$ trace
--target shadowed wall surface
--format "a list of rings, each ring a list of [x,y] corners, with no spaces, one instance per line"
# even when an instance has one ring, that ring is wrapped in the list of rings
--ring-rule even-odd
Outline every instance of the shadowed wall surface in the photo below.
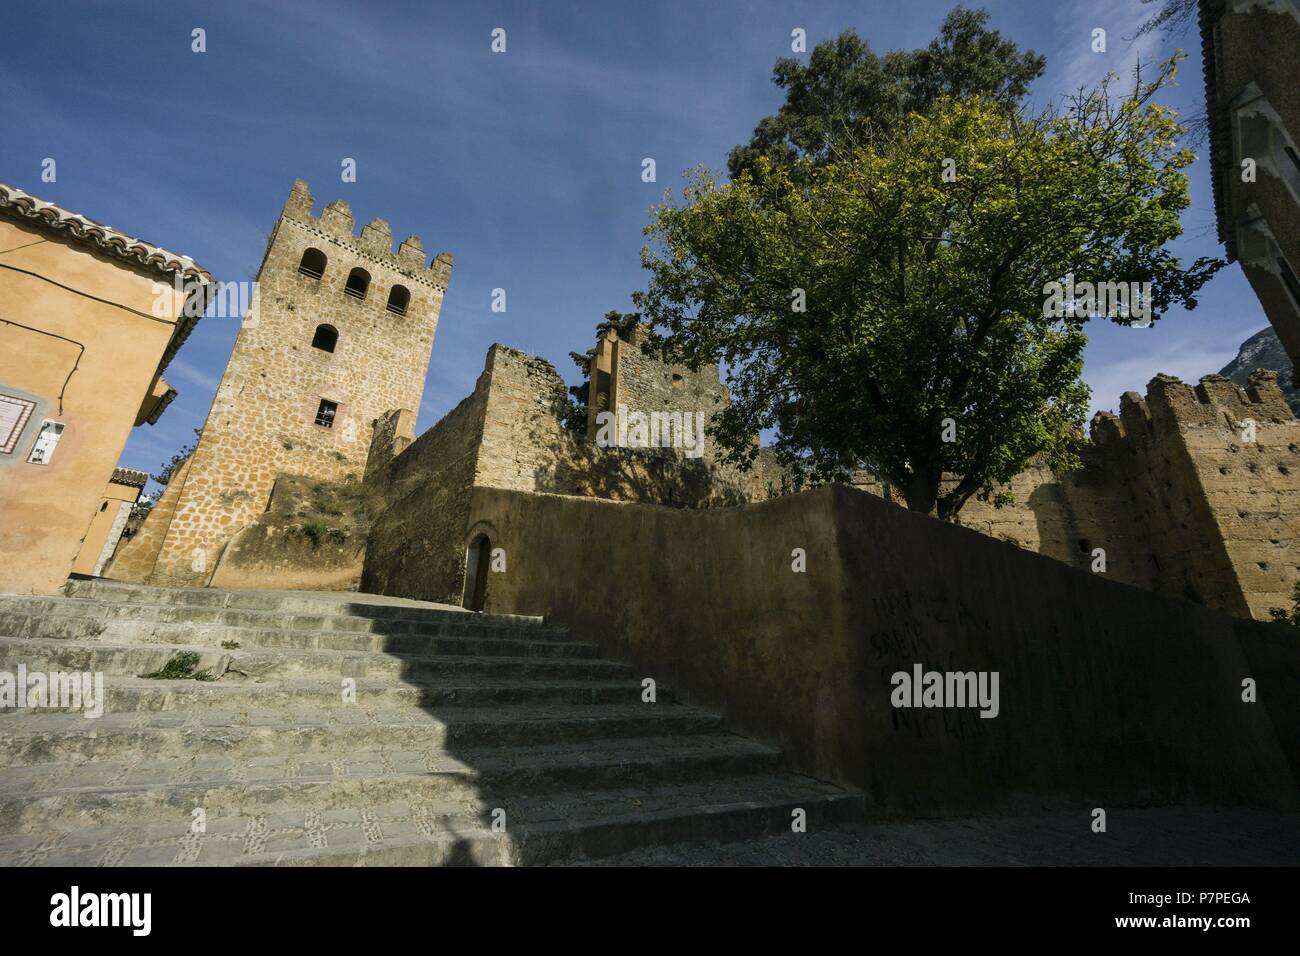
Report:
[[[476,487],[469,521],[506,552],[507,570],[489,575],[487,611],[545,613],[696,704],[722,711],[730,729],[780,744],[795,769],[861,787],[877,814],[944,815],[980,810],[1074,807],[1086,816],[1094,807],[1175,802],[1296,806],[1296,776],[1278,735],[1294,738],[1300,652],[1288,629],[1253,622],[1111,581],[978,534],[914,514],[850,487],[832,486],[739,508],[698,511]],[[999,672],[1000,713],[984,720],[975,709],[894,709],[890,676],[919,663],[929,670]],[[1260,703],[1243,703],[1240,682],[1249,676],[1259,681]],[[806,551],[807,571],[791,570],[795,547]]]

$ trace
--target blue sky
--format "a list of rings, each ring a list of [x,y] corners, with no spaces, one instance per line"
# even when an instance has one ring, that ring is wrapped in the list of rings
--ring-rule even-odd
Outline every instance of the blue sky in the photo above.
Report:
[[[448,249],[456,259],[433,350],[418,428],[430,426],[472,389],[490,343],[501,342],[550,359],[570,384],[578,379],[567,352],[590,346],[596,321],[609,309],[631,309],[630,294],[646,282],[638,261],[648,209],[694,165],[724,168],[726,153],[782,102],[770,79],[773,61],[789,53],[791,29],[806,29],[810,46],[852,27],[878,51],[926,45],[934,36],[951,2],[707,2],[419,2],[327,0],[291,4],[252,0],[206,2],[7,0],[5,57],[0,62],[0,179],[196,260],[223,281],[250,280],[293,178],[308,180],[318,204],[344,197],[360,223],[385,217],[398,239],[416,232],[430,253]],[[1096,408],[1115,408],[1122,390],[1139,390],[1161,370],[1192,380],[1229,362],[1239,343],[1268,323],[1238,267],[1233,264],[1208,284],[1195,313],[1174,312],[1148,330],[1091,323],[1085,373]],[[1166,50],[1159,38],[1128,41],[1151,8],[1132,0],[986,2],[996,29],[1048,57],[1048,72],[1034,90],[1039,104]],[[122,463],[154,472],[202,424],[237,331],[236,320],[205,318],[166,374],[181,394],[157,426],[135,429]],[[1222,253],[1214,237],[1207,162],[1198,158],[1180,252],[1186,259]],[[1190,33],[1177,41],[1190,54],[1168,103],[1194,113],[1203,97],[1198,39]],[[499,26],[507,31],[507,53],[492,54],[489,34]],[[1106,54],[1091,52],[1091,31],[1100,26],[1109,34]],[[357,159],[357,183],[340,181],[342,158]],[[508,290],[507,312],[489,311],[494,287]],[[56,158],[58,182],[40,182],[41,161]],[[656,159],[658,183],[641,182],[642,158]],[[191,30],[206,30],[207,53],[191,53]]]

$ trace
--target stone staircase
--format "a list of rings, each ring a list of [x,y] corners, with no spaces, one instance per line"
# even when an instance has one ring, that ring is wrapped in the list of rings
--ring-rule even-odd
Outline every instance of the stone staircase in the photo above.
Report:
[[[99,581],[70,581],[63,597],[0,596],[0,673],[103,672],[104,715],[93,719],[73,708],[0,709],[0,865],[533,864],[596,860],[643,847],[734,841],[789,831],[793,809],[805,810],[809,829],[862,819],[862,796],[780,769],[777,750],[722,731],[719,717],[675,702],[661,683],[656,704],[642,703],[640,679],[628,665],[598,659],[595,645],[570,640],[566,631],[529,617],[473,614],[443,606],[368,595],[152,588]],[[184,652],[197,657],[193,673],[210,679],[149,677]]]

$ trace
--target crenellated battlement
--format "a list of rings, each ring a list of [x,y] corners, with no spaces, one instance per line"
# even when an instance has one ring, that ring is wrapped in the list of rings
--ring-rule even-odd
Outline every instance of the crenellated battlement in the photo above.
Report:
[[[338,198],[326,204],[318,217],[314,212],[314,199],[305,180],[296,179],[282,210],[282,217],[294,220],[329,240],[412,278],[446,291],[454,258],[449,252],[440,252],[426,263],[426,253],[420,236],[410,235],[395,247],[392,230],[388,222],[379,218],[371,220],[357,234],[355,218],[347,201]]]
[[[1258,368],[1253,372],[1245,389],[1225,377],[1213,374],[1202,376],[1196,386],[1188,385],[1173,375],[1159,374],[1149,382],[1145,398],[1132,390],[1121,395],[1119,416],[1109,412],[1098,412],[1092,420],[1090,430],[1094,444],[1105,446],[1137,435],[1150,436],[1173,432],[1182,426],[1219,427],[1235,431],[1247,420],[1262,424],[1288,424],[1296,421],[1279,385],[1277,372]]]
[[[410,235],[395,247],[392,228],[384,219],[373,219],[358,231],[351,208],[343,199],[329,202],[316,214],[307,182],[296,180],[274,226],[255,280],[258,309],[241,327],[195,451],[185,484],[152,553],[152,564],[138,573],[157,584],[206,585],[227,545],[241,528],[260,520],[279,476],[286,474],[321,482],[353,482],[366,474],[372,444],[390,457],[414,437],[414,411],[420,407],[431,350],[451,268],[451,255],[442,252],[427,266],[422,241]]]

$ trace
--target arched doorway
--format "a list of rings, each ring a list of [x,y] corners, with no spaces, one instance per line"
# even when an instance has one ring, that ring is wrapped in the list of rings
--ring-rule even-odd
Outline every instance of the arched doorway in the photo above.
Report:
[[[478,534],[469,544],[466,555],[466,571],[462,605],[467,609],[474,611],[482,611],[485,604],[486,592],[492,548],[490,538],[485,534]]]

